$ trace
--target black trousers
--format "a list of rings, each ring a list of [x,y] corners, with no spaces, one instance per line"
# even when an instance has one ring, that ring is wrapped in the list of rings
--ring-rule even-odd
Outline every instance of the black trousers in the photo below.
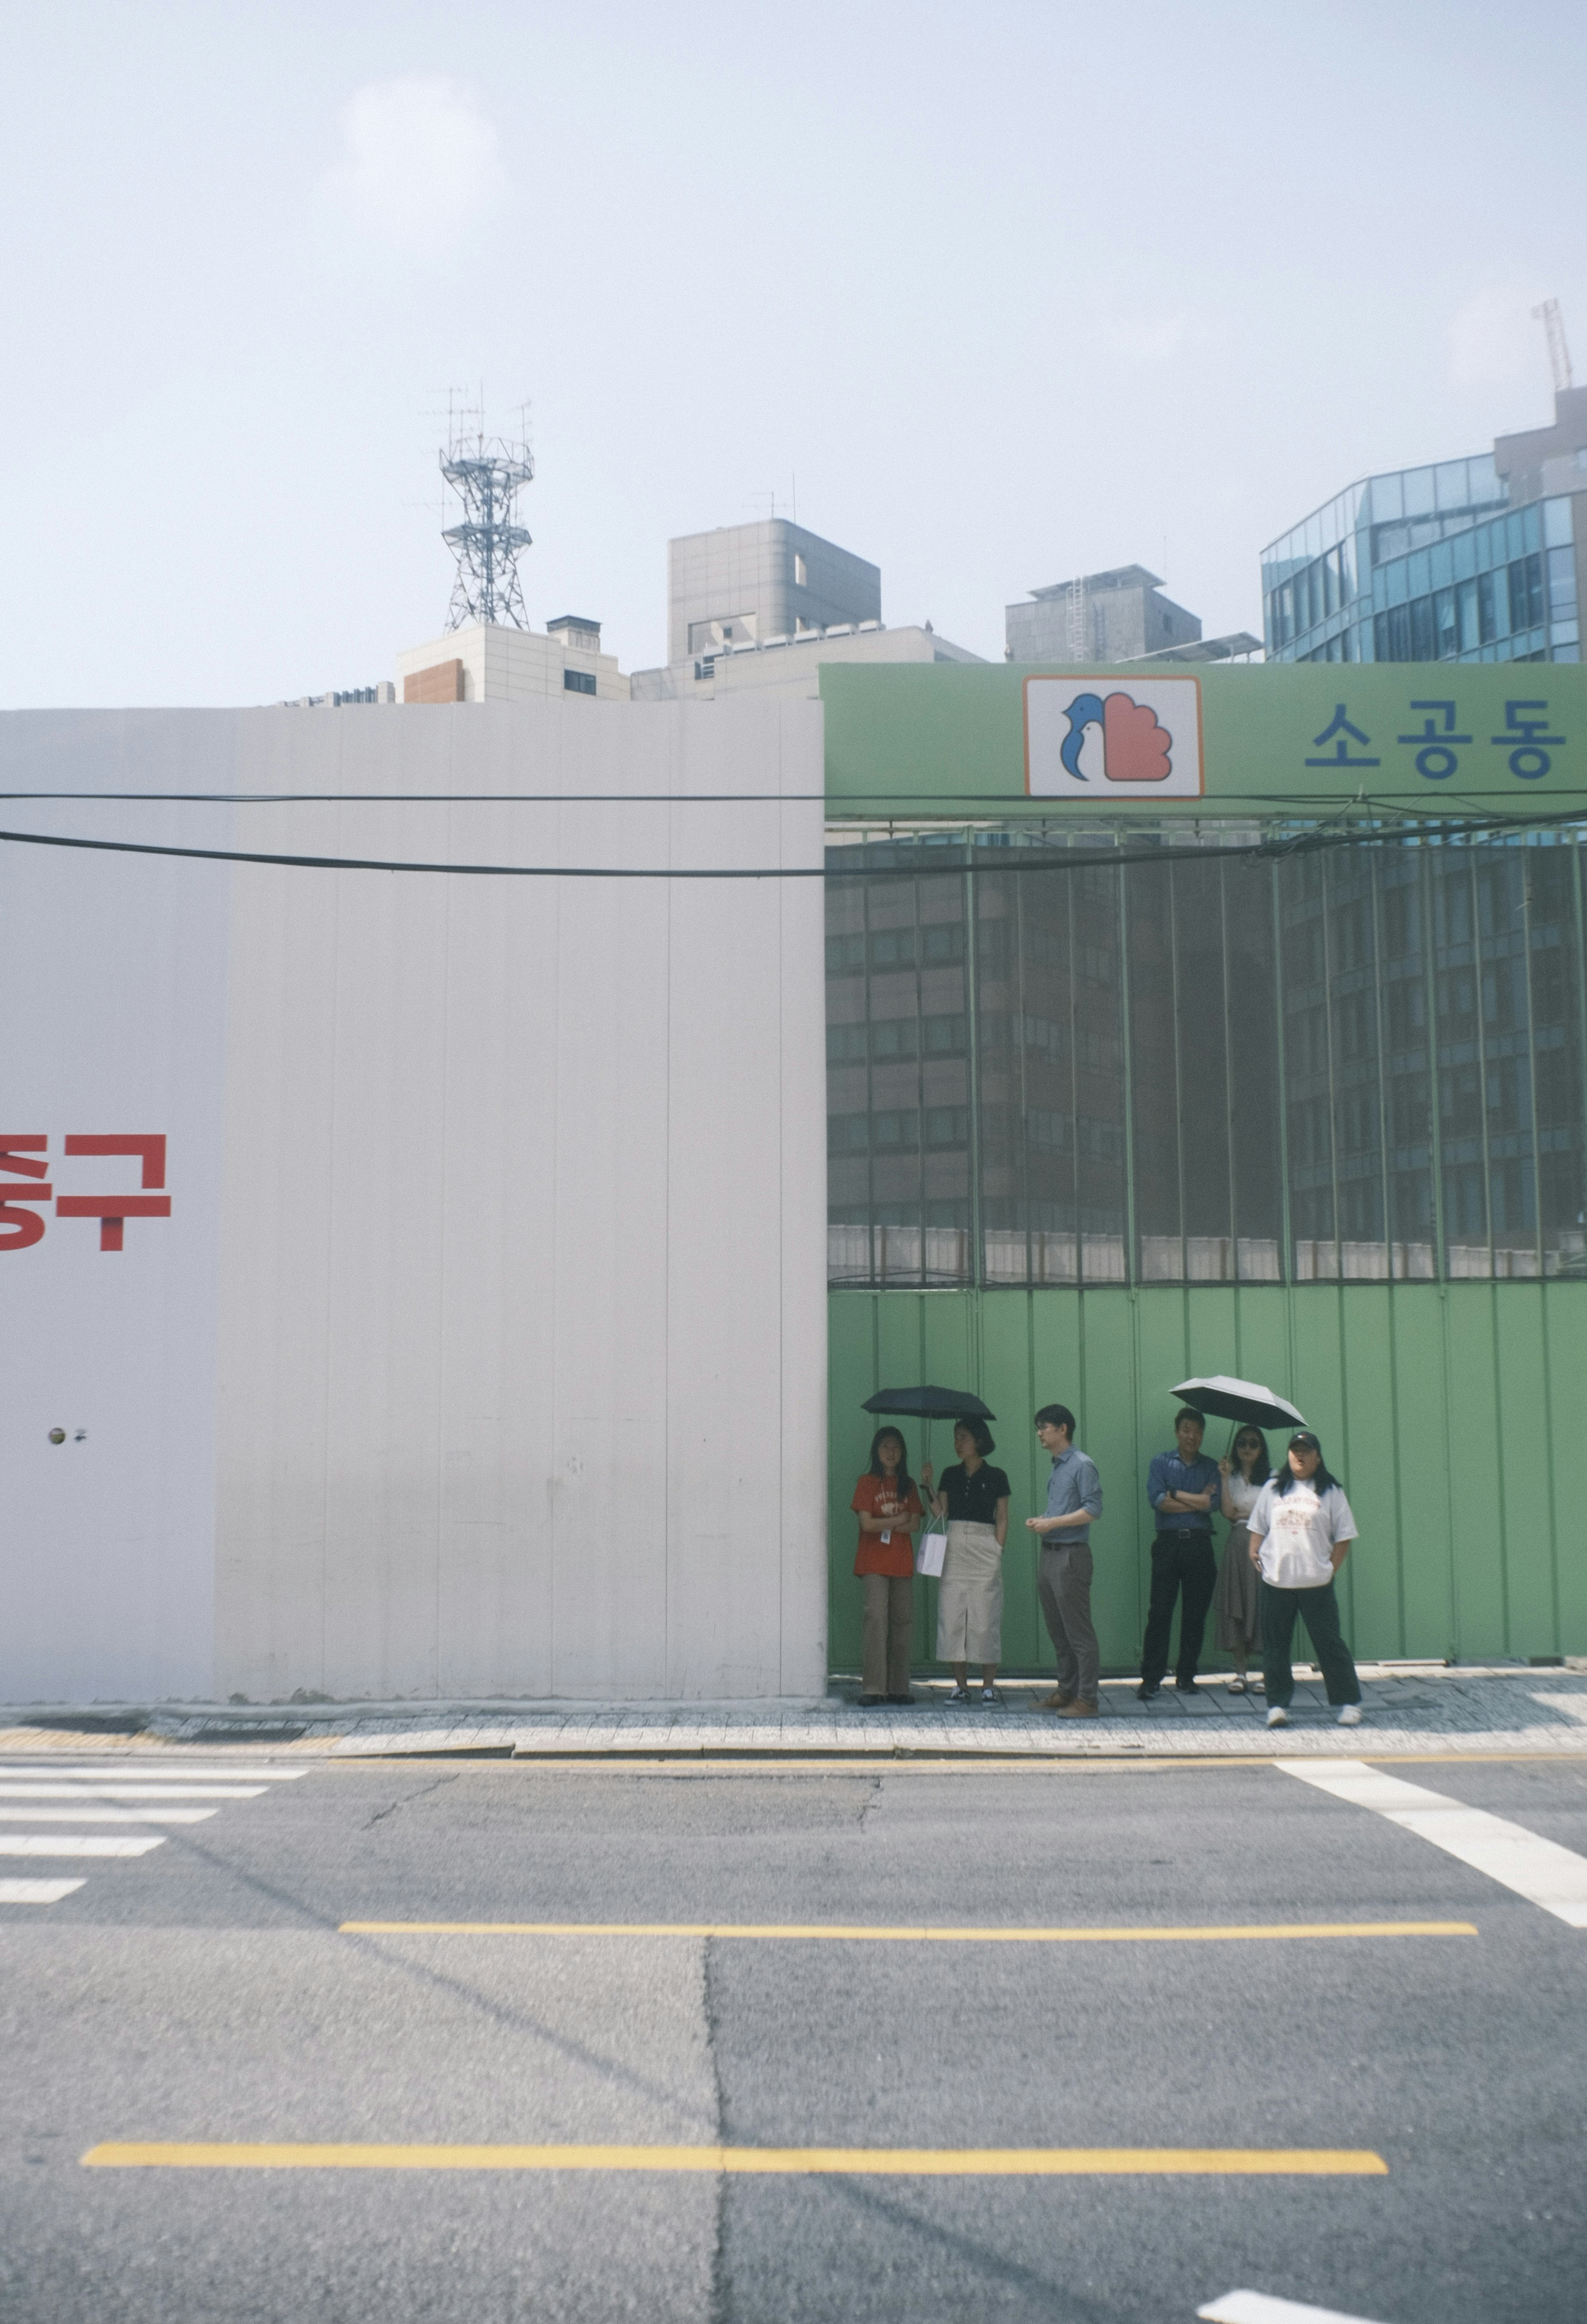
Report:
[[[1188,1686],[1196,1672],[1207,1614],[1216,1582],[1216,1563],[1209,1532],[1158,1533],[1152,1547],[1152,1578],[1141,1664],[1142,1683],[1159,1686],[1167,1668],[1170,1632],[1176,1598],[1180,1597],[1180,1633],[1176,1680]]]
[[[1336,1706],[1361,1702],[1361,1691],[1353,1658],[1342,1637],[1334,1582],[1308,1589],[1277,1588],[1261,1580],[1259,1587],[1266,1695],[1270,1706],[1287,1710],[1293,1699],[1294,1680],[1291,1658],[1296,1618],[1303,1618],[1325,1682],[1328,1702]]]

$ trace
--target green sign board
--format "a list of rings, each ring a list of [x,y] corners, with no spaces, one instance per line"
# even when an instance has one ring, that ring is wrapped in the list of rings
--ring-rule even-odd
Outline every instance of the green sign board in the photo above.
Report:
[[[826,719],[826,784],[829,813],[860,819],[1107,815],[1144,809],[1181,816],[1244,807],[1263,815],[1330,808],[1350,799],[1433,812],[1587,812],[1587,667],[1542,664],[1137,665],[1109,669],[958,665],[834,665],[819,673]]]

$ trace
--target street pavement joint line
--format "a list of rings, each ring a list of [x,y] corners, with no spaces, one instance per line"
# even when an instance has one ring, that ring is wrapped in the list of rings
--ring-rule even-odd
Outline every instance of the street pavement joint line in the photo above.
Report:
[[[439,1935],[722,1939],[859,1941],[1034,1943],[1131,1941],[1186,1941],[1400,1937],[1478,1936],[1473,1923],[1438,1921],[1187,1926],[1066,1927],[957,1927],[817,1924],[475,1923],[454,1922],[349,1921],[339,1924],[340,1933],[368,1935],[436,1934]]]
[[[1370,2320],[1347,2315],[1343,2312],[1297,2302],[1248,2290],[1236,2290],[1199,2308],[1195,2314],[1207,2324],[1370,2324]]]
[[[1578,1929],[1587,1929],[1587,1858],[1516,1823],[1352,1759],[1278,1762],[1285,1773],[1343,1801],[1372,1810]]]
[[[1225,2175],[1385,2176],[1389,2165],[1371,2151],[1318,2149],[1079,2148],[946,2149],[632,2145],[185,2142],[106,2142],[91,2147],[80,2159],[89,2168],[171,2168],[642,2172],[730,2174],[939,2176]]]

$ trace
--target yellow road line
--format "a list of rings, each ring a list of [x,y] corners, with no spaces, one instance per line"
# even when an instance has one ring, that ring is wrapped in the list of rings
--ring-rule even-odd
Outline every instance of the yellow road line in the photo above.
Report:
[[[339,1924],[339,1932],[376,1935],[422,1934],[484,1936],[597,1937],[657,1937],[764,1940],[976,1943],[1075,1943],[1127,1941],[1187,1941],[1383,1937],[1477,1936],[1477,1926],[1466,1921],[1381,1922],[1189,1926],[1077,1927],[970,1927],[814,1924],[482,1923],[432,1921],[349,1921]]]
[[[925,2149],[554,2144],[443,2144],[108,2142],[91,2147],[80,2160],[93,2168],[168,2168],[665,2172],[752,2174],[831,2174],[955,2176],[1186,2175],[1387,2176],[1388,2165],[1377,2153],[1364,2150],[1140,2148]]]

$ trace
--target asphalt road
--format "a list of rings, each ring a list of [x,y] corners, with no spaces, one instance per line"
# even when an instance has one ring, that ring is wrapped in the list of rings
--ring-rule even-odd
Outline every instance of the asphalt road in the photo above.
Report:
[[[161,1832],[161,1846],[128,1858],[5,1858],[0,1875],[81,1879],[55,1904],[0,1904],[0,2312],[6,2324],[561,2324],[937,2323],[950,2317],[1186,2324],[1200,2304],[1238,2285],[1391,2324],[1578,2324],[1587,2272],[1582,2157],[1587,1935],[1390,1821],[1265,1766],[633,1770],[454,1761],[319,1764],[245,1801],[207,1797],[207,1784],[251,1787],[242,1754],[191,1761],[204,1821],[144,1827],[124,1819],[172,1806],[115,1794],[119,1821],[51,1822],[60,1766],[0,1766],[0,1833]],[[106,2141],[977,2149],[1367,2150],[1386,2175],[747,2175],[653,2171],[85,2167],[80,2157]],[[680,1936],[347,1933],[348,1920],[1116,1927],[1420,1920],[1471,1922],[1477,1935],[1059,1943]],[[1399,1766],[1396,1772],[1587,1856],[1587,1767],[1548,1762]]]

